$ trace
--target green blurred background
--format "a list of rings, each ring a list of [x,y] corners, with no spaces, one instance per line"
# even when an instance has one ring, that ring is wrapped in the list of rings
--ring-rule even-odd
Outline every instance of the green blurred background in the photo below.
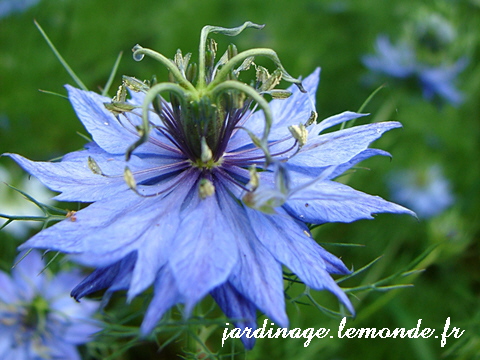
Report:
[[[238,341],[234,343],[240,359],[475,359],[480,358],[480,250],[478,241],[480,225],[479,117],[480,83],[480,3],[473,0],[388,1],[372,0],[278,0],[274,1],[186,0],[169,1],[159,0],[114,1],[110,0],[41,0],[37,5],[0,19],[0,153],[14,152],[35,160],[48,160],[81,148],[86,141],[76,132],[85,133],[68,102],[62,98],[43,93],[39,89],[65,94],[64,83],[75,84],[50,50],[33,23],[35,18],[64,57],[89,89],[99,91],[105,84],[119,51],[124,53],[110,96],[114,94],[123,74],[149,80],[154,73],[160,79],[166,79],[167,72],[150,58],[137,64],[131,57],[131,48],[138,43],[172,58],[178,47],[196,57],[200,30],[204,25],[237,26],[248,20],[267,25],[262,31],[250,29],[235,38],[215,36],[221,50],[233,41],[241,51],[253,47],[267,47],[275,50],[291,75],[306,76],[319,66],[323,69],[316,103],[320,119],[347,110],[355,111],[382,82],[366,81],[369,72],[361,62],[361,56],[374,52],[374,43],[378,34],[388,34],[393,41],[405,31],[406,24],[423,11],[437,13],[450,21],[458,33],[457,40],[444,54],[454,60],[467,56],[470,63],[457,80],[466,100],[458,107],[430,102],[424,99],[418,86],[390,80],[364,110],[372,114],[367,121],[399,120],[405,128],[387,134],[374,145],[393,154],[393,159],[375,158],[361,164],[367,168],[343,179],[356,189],[390,198],[387,183],[388,175],[406,169],[425,169],[436,163],[450,183],[455,203],[433,218],[416,220],[406,216],[380,215],[373,221],[362,221],[352,224],[328,224],[316,230],[316,237],[329,251],[342,258],[348,267],[358,269],[383,254],[381,259],[365,273],[342,285],[347,287],[369,284],[399,271],[433,244],[439,244],[416,268],[426,270],[411,276],[394,279],[390,284],[413,283],[414,287],[386,292],[359,292],[353,302],[358,316],[346,324],[352,327],[415,327],[420,318],[423,326],[433,328],[440,334],[447,318],[451,318],[452,325],[466,330],[460,339],[449,338],[445,347],[441,348],[439,339],[315,339],[305,348],[303,339],[259,340],[253,351],[244,353]],[[195,352],[193,340],[175,341],[158,354],[155,341],[144,341],[121,353],[114,352],[129,340],[106,337],[110,344],[105,351],[119,359],[172,359],[186,353],[186,347]],[[292,327],[338,328],[340,318],[328,316],[312,306],[291,303],[288,307]],[[15,247],[26,239],[4,231],[0,233],[1,269],[8,270],[15,255]],[[25,201],[0,184],[0,212],[8,213],[10,203]],[[0,163],[8,172],[8,181],[17,184],[24,174],[12,161],[2,158]],[[231,348],[220,349],[222,327],[218,327],[206,342],[210,349],[228,354]],[[335,299],[330,294],[314,293],[318,303],[338,309]],[[86,359],[95,358],[94,344],[81,349]],[[122,305],[110,308],[112,318],[125,303],[120,295],[115,301]],[[362,244],[354,247],[335,246],[334,243]],[[166,341],[169,335],[160,333],[158,342]],[[295,296],[295,288],[287,295]]]

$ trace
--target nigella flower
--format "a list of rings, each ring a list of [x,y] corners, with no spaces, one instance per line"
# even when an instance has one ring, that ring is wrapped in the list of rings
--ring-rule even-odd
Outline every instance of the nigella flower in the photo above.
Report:
[[[37,4],[40,0],[4,0],[0,1],[0,19],[8,16],[11,14],[18,12],[22,12],[31,7]]]
[[[367,67],[374,72],[395,78],[402,79],[413,78],[418,81],[422,89],[423,94],[426,99],[431,100],[437,95],[455,106],[463,102],[463,95],[455,86],[455,82],[458,76],[465,68],[468,62],[464,57],[452,64],[444,63],[435,66],[423,62],[419,60],[416,53],[411,45],[405,42],[400,42],[394,46],[386,36],[381,35],[377,38],[376,45],[376,54],[364,56],[362,60]]]
[[[77,359],[81,359],[76,346],[90,341],[93,334],[99,330],[98,323],[91,318],[93,314],[98,308],[98,302],[87,300],[77,303],[69,296],[72,284],[80,281],[81,275],[76,272],[60,272],[53,276],[47,269],[43,272],[45,265],[39,253],[33,251],[24,258],[19,257],[17,265],[13,268],[11,276],[0,270],[0,358],[6,360]]]
[[[183,56],[179,50],[173,61],[151,50],[136,45],[133,56],[139,61],[145,54],[157,59],[169,69],[172,82],[154,84],[127,77],[113,100],[68,86],[69,98],[78,116],[94,140],[82,150],[68,154],[59,162],[34,162],[13,154],[9,155],[25,169],[59,194],[57,200],[93,203],[70,218],[40,232],[20,248],[44,248],[66,252],[79,262],[97,269],[71,292],[77,300],[99,289],[107,289],[107,295],[116,290],[127,289],[130,300],[153,284],[154,294],[140,330],[145,334],[151,331],[168,308],[183,302],[187,316],[202,298],[210,294],[229,317],[237,319],[236,326],[255,328],[257,308],[282,327],[287,325],[281,265],[286,266],[311,288],[333,292],[350,312],[354,311],[349,299],[329,274],[349,274],[343,262],[326,251],[312,239],[307,223],[350,222],[361,219],[372,219],[376,213],[413,213],[403,207],[355,190],[332,180],[363,159],[388,153],[367,147],[385,132],[401,126],[396,121],[357,126],[339,131],[325,132],[328,128],[365,115],[349,112],[330,117],[317,124],[313,105],[320,74],[318,69],[301,83],[286,72],[271,49],[254,49],[238,53],[234,45],[215,63],[216,43],[206,37],[212,32],[235,35],[247,27],[261,27],[247,22],[241,27],[230,29],[206,26],[201,35],[199,66],[189,63],[190,54]],[[278,67],[272,74],[252,61],[260,55],[270,58]],[[256,79],[251,86],[239,81],[239,73],[251,67],[256,69]],[[287,91],[274,89],[282,78],[295,84]],[[170,95],[170,103],[159,96],[162,92]],[[247,347],[253,346],[254,339],[243,339]],[[269,94],[275,99],[268,103],[263,94]],[[131,90],[131,99],[126,100],[126,87]]]
[[[450,182],[446,179],[438,165],[433,165],[419,171],[410,170],[398,171],[392,174],[389,178],[389,185],[391,190],[392,198],[399,203],[409,207],[415,211],[420,218],[429,218],[437,215],[441,213],[454,203],[454,197],[451,190]]]

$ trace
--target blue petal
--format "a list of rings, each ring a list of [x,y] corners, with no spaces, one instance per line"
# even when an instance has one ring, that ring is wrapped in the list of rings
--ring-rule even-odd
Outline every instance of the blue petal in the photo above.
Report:
[[[154,176],[155,178],[166,177],[170,174],[186,167],[186,163],[182,159],[174,158],[167,158],[160,156],[152,156],[141,159],[135,155],[131,157],[130,161],[126,162],[124,155],[113,155],[107,153],[91,142],[85,150],[70,153],[64,156],[61,162],[34,162],[15,154],[3,154],[13,159],[28,172],[39,179],[43,183],[52,190],[63,193],[54,198],[61,201],[70,201],[93,202],[109,197],[128,189],[123,175],[126,165],[132,171],[138,184],[149,180]],[[93,159],[99,167],[103,175],[94,173],[89,166],[89,158]]]
[[[430,99],[437,94],[454,105],[458,105],[463,101],[464,97],[462,93],[455,88],[454,82],[459,73],[466,67],[467,63],[466,59],[462,58],[456,63],[450,66],[445,65],[433,68],[424,68],[420,70],[418,75],[423,89],[424,96],[428,99]]]
[[[284,206],[290,214],[302,221],[315,224],[320,224],[328,222],[352,222],[361,219],[373,219],[373,214],[384,213],[394,213],[415,215],[412,211],[393,203],[387,201],[378,196],[369,195],[353,189],[346,185],[331,181],[319,181],[293,195]]]
[[[36,296],[45,285],[46,280],[45,276],[42,272],[45,266],[40,254],[36,251],[32,251],[22,259],[25,253],[19,254],[15,261],[16,265],[12,272],[12,278],[16,286],[16,291],[23,301],[29,302]]]
[[[155,221],[156,210],[158,206],[156,199],[140,197],[132,191],[127,191],[112,199],[99,201],[75,213],[75,220],[68,218],[38,233],[20,247],[20,249],[37,248],[56,250],[68,253],[81,254],[89,253],[85,260],[86,265],[100,266],[107,265],[118,260],[136,248],[137,241],[143,232]]]
[[[160,270],[154,286],[154,296],[149,305],[140,329],[143,336],[148,335],[154,328],[158,322],[167,310],[177,303],[183,300],[183,299],[177,287],[176,282],[168,266],[166,266]]]
[[[334,126],[361,117],[366,116],[369,114],[364,114],[347,111],[342,113],[334,115],[323,120],[317,124],[313,124],[308,128],[309,132],[309,136],[315,136],[322,132],[322,131],[326,129]]]
[[[275,99],[270,102],[270,106],[274,120],[269,138],[272,140],[276,140],[290,135],[289,126],[294,125],[305,124],[311,115],[311,112],[315,110],[315,104],[316,92],[320,78],[320,68],[317,68],[315,71],[302,81],[302,83],[307,93],[301,92],[296,85],[290,86],[288,90],[292,92],[292,95],[286,99]]]
[[[348,161],[340,165],[336,166],[332,172],[325,178],[329,180],[333,179],[341,175],[355,165],[360,162],[373,156],[379,155],[382,156],[386,156],[391,158],[391,154],[385,151],[371,148],[367,148],[354,157]],[[320,167],[316,168],[310,167],[304,167],[296,165],[291,165],[287,162],[287,169],[294,172],[290,175],[294,180],[301,177],[304,183],[308,178],[312,179],[319,177],[328,167]],[[303,175],[300,176],[295,173],[300,173]]]
[[[414,74],[417,66],[417,61],[415,57],[415,53],[409,45],[405,43],[400,43],[395,46],[391,44],[387,36],[382,35],[377,38],[376,46],[377,54],[365,56],[363,59],[364,64],[373,71],[399,78],[405,78]]]
[[[0,291],[0,301],[3,303],[10,304],[15,302],[19,300],[18,295],[17,289],[14,282],[12,280],[10,276],[6,273],[2,271],[0,271],[0,289],[2,289],[2,291]]]
[[[237,260],[237,249],[233,239],[236,237],[224,215],[227,210],[219,207],[216,196],[210,196],[202,200],[198,199],[197,204],[190,204],[175,236],[175,251],[170,254],[169,263],[180,293],[185,297],[187,314],[197,302],[215,287],[225,282]]]
[[[238,320],[234,322],[235,327],[243,330],[247,327],[253,330],[257,329],[256,318],[256,309],[255,305],[238,292],[228,281],[222,285],[212,290],[211,295],[215,300],[227,317]],[[255,343],[255,337],[248,338],[244,335],[241,339],[246,349],[251,350]]]
[[[15,346],[15,342],[13,334],[10,333],[1,329],[2,331],[0,338],[0,359],[6,359],[8,354],[10,353]],[[13,359],[16,360],[18,359]]]
[[[127,119],[119,117],[118,119],[109,111],[105,108],[104,103],[108,103],[112,100],[96,93],[82,90],[66,85],[69,95],[70,100],[78,117],[97,144],[108,153],[113,154],[124,155],[126,151],[133,143],[139,139],[138,132],[134,126],[141,124],[141,116],[134,116],[128,115]],[[158,141],[163,144],[165,142],[165,138],[152,130],[152,135],[155,139],[141,145],[134,153],[160,154],[164,152],[164,148],[154,143]],[[170,141],[165,144],[171,146]]]
[[[72,344],[83,344],[92,340],[95,333],[101,330],[99,322],[92,319],[91,317],[98,309],[100,304],[96,301],[85,299],[81,302],[77,302],[69,296],[68,292],[63,297],[55,299],[50,305],[51,313],[49,314],[48,321],[53,324],[61,324],[64,326],[57,326],[55,330],[60,330],[57,336],[63,341]]]
[[[307,227],[303,224],[296,221],[283,211],[279,209],[279,214],[273,215],[268,215],[253,210],[247,209],[247,213],[252,224],[259,224],[254,227],[257,236],[269,251],[274,255],[277,260],[286,266],[292,271],[307,285],[316,290],[327,290],[336,295],[339,299],[349,310],[353,314],[354,310],[352,305],[348,298],[328,273],[344,274],[348,274],[349,270],[345,266],[339,259],[327,252],[322,248],[312,239]]]
[[[334,165],[340,165],[349,161],[368,147],[370,143],[379,138],[385,132],[395,128],[401,127],[401,124],[397,122],[383,122],[357,126],[350,128],[320,135],[316,137],[311,138],[298,154],[289,160],[289,164],[301,167],[322,167]]]
[[[288,319],[285,310],[285,306],[283,288],[283,276],[281,266],[264,246],[257,237],[253,228],[264,226],[260,223],[250,223],[244,208],[237,203],[236,199],[231,198],[225,191],[221,191],[221,203],[229,222],[230,226],[234,229],[236,234],[234,240],[237,245],[239,254],[237,263],[233,269],[228,281],[237,291],[254,304],[257,308],[282,327],[288,327]]]
[[[50,353],[51,359],[74,360],[82,360],[75,345],[64,341],[58,337],[54,337],[49,339],[47,338],[42,345],[49,349]],[[34,359],[41,359],[40,355],[38,358],[34,356]]]
[[[123,192],[114,197],[95,202],[86,208],[76,212],[75,219],[69,218],[37,234],[19,248],[24,249],[32,247],[49,249],[76,254],[76,259],[87,265],[102,266],[110,264],[120,259],[130,252],[137,249],[144,243],[148,244],[149,240],[145,235],[146,230],[158,228],[160,234],[166,225],[171,233],[169,224],[162,224],[163,216],[179,209],[186,195],[195,181],[195,177],[188,177],[181,181],[173,179],[163,184],[170,191],[166,196],[142,197],[129,190]],[[172,190],[172,182],[176,186]],[[163,207],[158,207],[160,202]]]
[[[130,281],[129,275],[132,271],[137,258],[136,252],[131,253],[115,263],[105,267],[101,267],[97,268],[71,291],[71,296],[78,301],[82,298],[94,292],[115,286],[118,290],[127,288]],[[128,282],[124,281],[128,278]]]
[[[288,126],[307,122],[311,114],[315,109],[315,95],[319,80],[320,68],[317,68],[315,71],[302,81],[304,87],[307,93],[302,93],[295,84],[287,88],[292,94],[289,98],[272,100],[269,104],[272,112],[273,120],[271,131],[269,136],[269,140],[278,140],[286,136],[291,136],[289,131]],[[245,123],[239,123],[238,126],[244,126],[258,136],[262,135],[265,125],[265,120],[263,112],[258,109],[255,113],[244,116]],[[239,128],[235,133],[230,140],[227,148],[227,152],[232,152],[252,142],[248,134]]]
[[[63,192],[55,198],[61,201],[73,201],[90,202],[100,200],[129,189],[123,178],[123,174],[126,164],[124,155],[118,156],[108,154],[101,150],[95,144],[90,144],[90,149],[67,154],[62,162],[34,162],[15,154],[5,154],[13,159],[24,169],[38,179],[49,188],[54,191]],[[114,176],[103,176],[92,172],[88,165],[88,157],[92,157],[96,161],[103,173]],[[134,171],[142,166],[141,162],[137,157],[132,157],[132,161],[128,163],[129,167],[133,168]]]
[[[189,189],[185,187],[182,192],[177,192],[174,196],[170,196],[170,201],[164,201],[160,210],[157,215],[160,220],[149,228],[142,234],[143,244],[138,246],[138,258],[132,276],[131,284],[128,293],[128,300],[130,300],[148,287],[154,281],[160,267],[168,262],[174,245],[176,250],[178,245],[175,242],[178,238],[177,232],[180,225],[180,207]]]

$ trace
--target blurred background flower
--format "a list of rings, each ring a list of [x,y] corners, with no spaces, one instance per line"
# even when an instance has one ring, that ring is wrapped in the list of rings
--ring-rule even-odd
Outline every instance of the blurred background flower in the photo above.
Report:
[[[386,35],[381,35],[377,38],[376,45],[376,54],[364,56],[363,61],[366,66],[374,72],[386,75],[394,78],[405,79],[413,78],[417,80],[422,89],[423,95],[428,100],[433,100],[436,95],[453,105],[457,105],[463,102],[464,95],[455,87],[455,83],[459,74],[464,70],[468,62],[464,57],[452,64],[445,63],[434,66],[419,61],[413,49],[409,44],[404,42],[393,45]]]
[[[403,24],[402,31],[397,35],[397,39],[392,42],[386,34],[378,35],[375,45],[375,53],[363,56],[362,60],[365,66],[370,69],[373,73],[397,79],[409,80],[421,87],[424,97],[430,101],[440,98],[444,101],[456,106],[464,102],[464,96],[461,91],[457,89],[457,84],[460,73],[467,67],[468,60],[463,53],[459,58],[454,51],[461,46],[463,40],[458,35],[458,31],[450,21],[438,12],[426,7],[420,7],[412,12]]]
[[[69,296],[72,284],[80,281],[81,276],[77,271],[63,272],[54,275],[50,273],[38,252],[34,251],[26,255],[23,260],[20,255],[16,260],[17,264],[13,269],[11,275],[0,271],[0,286],[2,290],[0,294],[0,358],[16,360],[58,359],[75,360],[80,358],[76,346],[92,340],[93,334],[100,330],[99,323],[91,318],[98,309],[100,303],[90,300],[86,300],[79,304]]]
[[[39,2],[41,0],[0,0],[0,20],[2,17],[6,17],[17,12],[21,12],[32,6],[33,6]]]
[[[419,218],[428,218],[439,214],[453,204],[454,198],[451,191],[449,182],[442,173],[441,168],[437,165],[433,165],[424,169],[417,171],[410,169],[409,170],[397,171],[390,175],[389,180],[389,185],[392,199],[397,202],[415,211]]]

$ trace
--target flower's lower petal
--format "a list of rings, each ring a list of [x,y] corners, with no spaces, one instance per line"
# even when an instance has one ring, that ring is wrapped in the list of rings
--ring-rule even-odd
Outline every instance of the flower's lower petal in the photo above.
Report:
[[[343,222],[347,223],[362,219],[373,219],[372,215],[380,213],[393,213],[415,215],[412,211],[401,206],[387,201],[378,196],[371,195],[355,190],[348,186],[343,184],[331,181],[320,181],[300,191],[289,198],[284,207],[294,217],[302,221],[315,224],[322,224],[328,222]]]
[[[71,295],[74,299],[78,301],[82,298],[90,294],[103,289],[118,290],[127,289],[130,283],[131,276],[137,257],[136,252],[132,252],[120,260],[108,266],[97,268],[72,290]]]
[[[254,304],[247,299],[240,293],[228,282],[227,282],[214,289],[210,293],[227,317],[238,320],[234,322],[235,327],[243,330],[248,327],[253,331],[257,328],[256,319],[256,308]],[[255,338],[253,337],[242,336],[241,339],[246,349],[252,349],[255,343]]]
[[[132,251],[136,250],[144,244],[153,243],[145,240],[145,232],[153,227],[162,226],[162,217],[169,211],[173,211],[174,207],[179,207],[182,199],[177,199],[174,189],[168,196],[161,197],[142,197],[129,190],[115,197],[96,202],[77,212],[74,218],[69,218],[37,234],[20,247],[23,249],[32,247],[51,249],[74,254],[77,261],[90,266],[101,266],[108,265],[120,259]],[[188,181],[177,184],[177,188],[182,189],[190,183]]]
[[[323,167],[344,164],[368,148],[369,144],[380,137],[385,132],[395,128],[401,127],[401,124],[397,122],[383,122],[357,126],[350,128],[320,135],[311,138],[298,154],[291,158],[288,163],[295,166],[302,167]]]
[[[175,236],[175,250],[170,255],[169,263],[180,293],[185,297],[187,314],[197,302],[215,287],[225,282],[237,260],[237,251],[235,243],[232,239],[236,236],[224,214],[229,210],[220,208],[215,194],[195,203],[190,204]]]
[[[247,209],[247,213],[252,224],[257,224],[254,228],[257,236],[273,256],[292,271],[307,285],[316,290],[327,290],[336,295],[339,299],[349,310],[353,314],[354,310],[352,305],[348,298],[331,277],[329,273],[349,274],[349,270],[345,266],[340,260],[327,252],[323,249],[312,239],[307,227],[303,224],[296,221],[283,211],[279,209],[279,214],[271,215],[264,214],[254,210]]]
[[[174,305],[183,300],[183,299],[177,287],[176,282],[168,266],[166,266],[160,270],[154,285],[154,296],[150,303],[140,329],[142,335],[149,335],[166,311]]]
[[[251,224],[243,206],[239,205],[226,191],[221,191],[221,198],[222,207],[225,208],[228,206],[229,210],[224,212],[228,217],[228,222],[236,232],[234,238],[238,248],[238,261],[229,277],[229,281],[234,288],[247,299],[253,303],[257,308],[283,327],[288,327],[288,318],[285,311],[285,306],[283,288],[283,276],[281,266],[259,240],[256,236],[253,228],[264,225],[260,224]]]
[[[129,190],[114,198],[97,202],[75,213],[75,217],[68,218],[38,233],[20,247],[20,249],[37,248],[56,250],[71,254],[84,255],[84,261],[85,265],[97,266],[108,265],[121,258],[133,250],[142,234],[156,218],[156,205],[153,198],[142,198]]]
[[[128,299],[130,300],[144,290],[153,283],[159,269],[168,261],[172,248],[172,242],[178,231],[180,220],[179,212],[182,201],[178,197],[171,206],[162,208],[163,212],[161,215],[161,221],[148,229],[142,236],[144,239],[143,244],[137,249],[138,257],[132,274],[132,278],[128,294]]]

